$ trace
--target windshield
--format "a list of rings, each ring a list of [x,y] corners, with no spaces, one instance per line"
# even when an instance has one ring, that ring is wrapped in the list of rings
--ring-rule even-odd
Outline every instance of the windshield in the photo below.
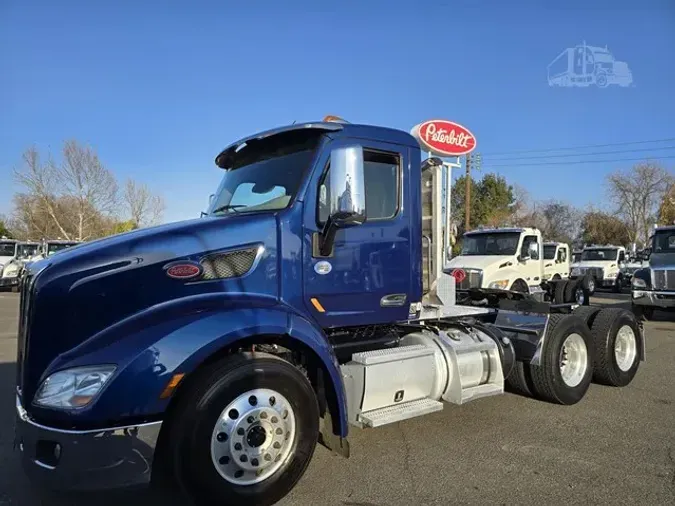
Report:
[[[209,210],[208,215],[218,215],[247,212],[278,210],[286,208],[297,192],[305,172],[311,165],[319,138],[319,132],[307,131],[282,134],[247,145],[232,155],[232,162],[222,179]]]
[[[13,257],[15,253],[15,244],[17,243],[11,242],[0,242],[0,257],[4,257],[8,256]]]
[[[544,245],[544,259],[549,260],[550,260],[554,259],[557,246],[553,245]]]
[[[50,256],[58,252],[73,246],[76,244],[74,243],[49,243],[47,249],[47,256]]]
[[[520,237],[520,233],[514,233],[499,232],[495,233],[475,234],[466,235],[463,240],[462,255],[515,255],[517,250]]]
[[[36,254],[38,250],[38,244],[20,244],[17,248],[17,258],[22,259],[30,258]]]
[[[604,249],[590,249],[582,251],[582,261],[609,261],[617,259],[618,249],[612,248],[608,248]]]
[[[675,230],[663,230],[655,233],[653,240],[653,253],[660,253],[671,252],[675,253]]]
[[[572,259],[573,262],[579,262],[581,259],[581,253],[574,253]]]

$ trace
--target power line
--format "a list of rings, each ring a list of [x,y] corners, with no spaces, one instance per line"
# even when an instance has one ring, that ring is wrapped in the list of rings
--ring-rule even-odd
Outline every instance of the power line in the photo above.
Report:
[[[544,152],[559,151],[576,150],[590,148],[595,148],[617,146],[623,146],[630,145],[654,143],[674,141],[675,138],[666,138],[666,139],[625,142],[579,146],[570,147],[524,150],[502,152],[482,153],[485,155],[506,155],[510,154],[533,153]]]
[[[497,158],[493,160],[500,162],[504,161],[537,159],[546,158],[563,158],[583,156],[589,156],[613,154],[619,154],[641,152],[647,151],[649,152],[657,150],[670,150],[675,149],[675,146],[666,146],[664,147],[660,147],[625,150],[583,153],[548,155],[531,156],[508,158]]]
[[[626,161],[645,161],[645,158],[622,158],[617,159],[595,160],[568,161],[560,162],[548,162],[526,163],[519,163],[517,162],[505,164],[492,164],[486,163],[487,168],[500,167],[510,167],[533,166],[556,165],[592,164],[593,163],[610,163]],[[675,158],[675,154],[671,156],[663,156],[654,158],[654,160],[671,159]]]

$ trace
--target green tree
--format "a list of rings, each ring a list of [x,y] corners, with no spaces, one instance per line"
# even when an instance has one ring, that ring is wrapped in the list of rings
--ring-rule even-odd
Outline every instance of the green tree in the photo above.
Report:
[[[516,200],[513,186],[507,183],[506,179],[502,176],[491,173],[487,173],[478,181],[471,177],[470,202],[470,228],[474,229],[481,225],[488,226],[496,226],[508,223],[514,215]],[[465,198],[466,176],[461,176],[454,181],[452,192],[452,219],[457,224],[460,235],[465,232]]]
[[[632,235],[629,227],[627,223],[616,216],[597,211],[592,211],[584,214],[581,224],[581,235],[582,241],[586,244],[610,244],[627,246],[631,243]]]

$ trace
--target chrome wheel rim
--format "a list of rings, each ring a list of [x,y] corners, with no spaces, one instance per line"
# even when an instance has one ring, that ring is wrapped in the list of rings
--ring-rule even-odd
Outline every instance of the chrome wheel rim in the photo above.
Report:
[[[588,283],[588,288],[590,292],[594,291],[595,285],[595,283],[593,279],[590,279]]]
[[[254,389],[240,395],[221,412],[213,431],[211,441],[211,455],[213,464],[220,475],[227,481],[233,484],[243,486],[261,482],[272,476],[288,459],[296,438],[296,422],[294,412],[288,400],[278,392],[270,389]]]
[[[586,345],[583,339],[579,334],[573,333],[566,338],[561,349],[559,362],[560,372],[563,380],[568,387],[575,387],[579,385],[585,376],[588,366],[588,353]]]
[[[582,305],[584,304],[585,300],[585,296],[584,292],[582,288],[577,288],[575,292],[575,297],[577,304]]]
[[[614,353],[616,362],[619,369],[624,372],[628,371],[632,366],[637,355],[637,346],[635,334],[632,328],[628,325],[624,325],[619,330],[615,340]]]

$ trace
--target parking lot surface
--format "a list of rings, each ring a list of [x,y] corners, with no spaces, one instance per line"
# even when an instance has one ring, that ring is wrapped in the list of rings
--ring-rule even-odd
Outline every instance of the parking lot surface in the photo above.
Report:
[[[463,406],[448,405],[439,413],[367,431],[353,429],[350,435],[352,455],[348,460],[332,456],[322,447],[318,447],[309,469],[292,493],[280,505],[388,506],[393,505],[505,504],[512,505],[556,504],[675,505],[675,323],[669,315],[657,313],[657,321],[647,323],[647,361],[642,364],[634,383],[623,389],[592,385],[585,399],[575,406],[557,406],[511,394],[474,401]],[[18,295],[0,292],[0,505],[30,506],[156,506],[163,505],[144,491],[66,496],[40,492],[24,478],[13,451],[14,393]],[[628,295],[599,294],[591,301],[627,307]]]

